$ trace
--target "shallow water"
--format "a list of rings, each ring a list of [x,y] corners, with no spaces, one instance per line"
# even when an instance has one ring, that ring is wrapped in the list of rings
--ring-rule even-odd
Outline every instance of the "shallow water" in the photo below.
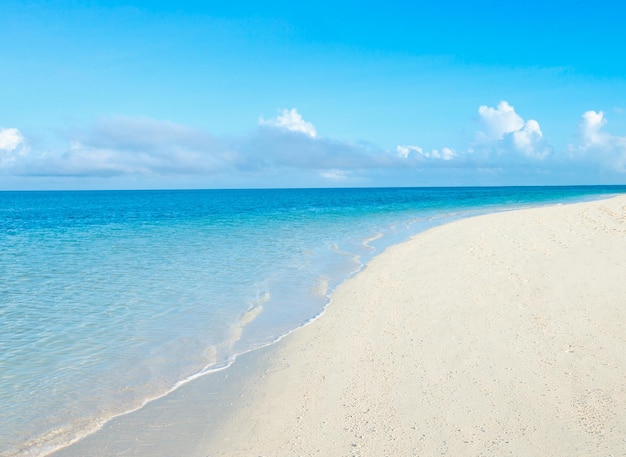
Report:
[[[270,343],[321,313],[333,288],[386,247],[432,226],[463,217],[524,206],[575,201],[626,191],[626,187],[593,187],[263,190],[90,192],[0,192],[0,456],[42,455],[96,429],[110,418],[142,406],[149,399],[160,397],[191,377],[229,365],[236,355]]]

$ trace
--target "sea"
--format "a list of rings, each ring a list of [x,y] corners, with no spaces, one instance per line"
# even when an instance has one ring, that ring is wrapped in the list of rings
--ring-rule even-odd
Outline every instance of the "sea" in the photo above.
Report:
[[[288,333],[318,317],[329,303],[333,289],[363,268],[372,257],[422,231],[444,223],[481,214],[549,204],[562,204],[602,198],[626,191],[626,186],[576,186],[568,187],[409,188],[218,190],[0,192],[0,457],[46,455],[99,429],[114,417],[131,412],[197,378],[225,369],[241,354],[272,344]]]

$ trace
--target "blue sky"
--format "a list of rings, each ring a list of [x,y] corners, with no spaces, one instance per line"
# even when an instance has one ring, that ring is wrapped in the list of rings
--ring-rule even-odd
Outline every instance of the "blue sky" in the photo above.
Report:
[[[0,189],[171,188],[585,184],[626,184],[626,29],[621,25],[626,9],[620,2],[502,2],[498,1],[406,3],[402,2],[290,2],[112,1],[2,1],[0,13]]]

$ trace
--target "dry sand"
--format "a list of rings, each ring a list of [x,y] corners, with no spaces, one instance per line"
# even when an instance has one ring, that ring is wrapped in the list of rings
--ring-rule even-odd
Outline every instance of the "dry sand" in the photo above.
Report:
[[[327,312],[317,321],[297,331],[272,348],[264,370],[241,390],[241,405],[201,443],[207,456],[543,456],[626,456],[626,195],[603,201],[516,211],[472,218],[430,230],[401,245],[389,248],[362,272],[342,285],[335,293]]]

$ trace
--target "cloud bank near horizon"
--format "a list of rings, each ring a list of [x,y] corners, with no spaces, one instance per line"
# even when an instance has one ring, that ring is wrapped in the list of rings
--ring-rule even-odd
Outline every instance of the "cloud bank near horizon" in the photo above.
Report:
[[[470,143],[458,150],[448,146],[427,150],[416,144],[398,145],[391,151],[366,143],[335,140],[321,136],[313,124],[305,120],[295,108],[281,110],[276,117],[269,119],[260,118],[257,127],[244,136],[233,138],[218,138],[205,131],[167,121],[117,116],[100,120],[87,130],[67,135],[65,147],[57,150],[38,150],[27,146],[27,139],[17,127],[0,128],[0,175],[15,177],[73,177],[77,178],[138,176],[154,179],[167,176],[211,176],[220,175],[249,177],[290,173],[312,176],[321,184],[335,185],[370,176],[393,174],[394,170],[431,172],[443,177],[452,170],[461,170],[463,174],[481,173],[513,175],[521,170],[539,175],[580,170],[613,173],[626,178],[626,137],[612,135],[605,130],[607,120],[603,112],[590,111],[584,112],[577,129],[578,141],[557,151],[548,143],[537,119],[523,119],[507,101],[502,101],[495,107],[483,105],[478,108],[479,129]]]

